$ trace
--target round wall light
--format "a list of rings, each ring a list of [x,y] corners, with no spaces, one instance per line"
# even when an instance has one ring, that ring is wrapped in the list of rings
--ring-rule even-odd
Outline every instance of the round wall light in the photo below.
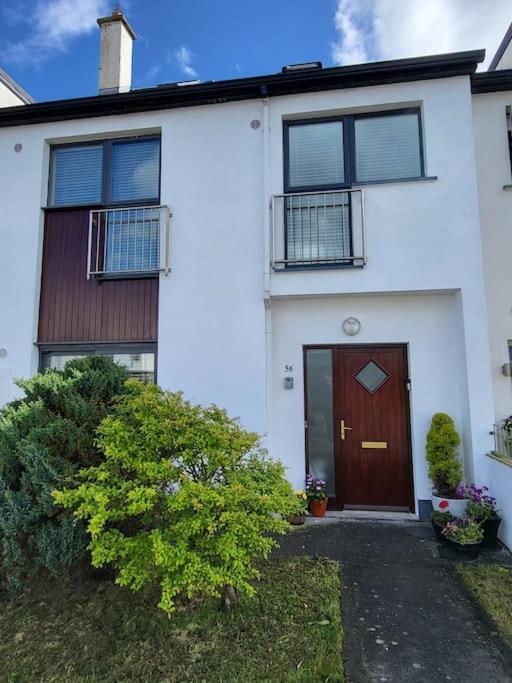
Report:
[[[251,129],[257,129],[259,128],[261,124],[260,120],[256,119],[255,119],[250,122]]]
[[[345,334],[351,336],[355,336],[360,332],[361,328],[361,322],[357,318],[353,317],[347,317],[343,322],[342,326]]]
[[[16,143],[14,146],[14,150],[15,152],[19,152],[21,151],[23,147],[21,143]]]
[[[7,349],[4,347],[0,347],[0,359],[4,359],[7,355]]]

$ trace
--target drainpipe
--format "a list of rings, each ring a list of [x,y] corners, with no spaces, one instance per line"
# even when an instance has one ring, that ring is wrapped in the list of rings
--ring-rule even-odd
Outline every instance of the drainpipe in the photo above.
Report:
[[[271,202],[271,185],[270,181],[271,165],[270,142],[270,117],[267,85],[262,85],[261,90],[263,157],[263,218],[264,240],[264,261],[263,265],[264,281],[265,335],[265,427],[264,444],[268,449],[271,435],[272,395],[272,323],[270,293],[270,250],[271,228],[270,220]]]

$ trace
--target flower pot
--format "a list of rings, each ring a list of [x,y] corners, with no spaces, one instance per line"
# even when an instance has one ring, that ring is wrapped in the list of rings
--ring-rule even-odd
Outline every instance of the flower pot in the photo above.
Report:
[[[498,541],[498,529],[502,519],[497,515],[484,521],[481,525],[484,533],[484,537],[481,546],[482,549],[497,550],[499,546]]]
[[[452,549],[455,553],[466,559],[471,560],[475,559],[478,557],[482,542],[480,541],[475,543],[469,544],[461,544],[445,537],[445,541],[447,546]]]
[[[448,512],[455,517],[462,518],[466,518],[467,499],[457,499],[437,496],[436,494],[432,493],[432,503],[434,511],[443,512]]]
[[[328,499],[326,498],[321,500],[314,500],[310,501],[310,508],[311,512],[314,517],[324,517],[327,507]]]
[[[432,520],[432,525],[435,536],[437,541],[440,542],[444,542],[446,541],[446,537],[442,534],[443,526],[437,524],[433,521]]]
[[[293,525],[303,525],[305,522],[305,515],[303,514],[296,514],[294,515],[290,515],[287,519],[288,522]]]

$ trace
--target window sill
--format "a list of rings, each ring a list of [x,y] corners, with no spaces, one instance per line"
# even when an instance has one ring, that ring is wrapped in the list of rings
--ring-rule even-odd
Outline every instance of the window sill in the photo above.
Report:
[[[368,182],[354,183],[352,184],[352,188],[363,188],[369,186],[410,183],[427,182],[437,181],[439,176],[423,176],[425,177],[414,178],[392,179],[388,180],[366,181]]]
[[[505,190],[512,190],[512,184],[505,184],[502,189]]]
[[[348,269],[363,269],[365,264],[329,264],[321,265],[317,264],[289,266],[282,268],[275,268],[273,265],[272,272],[275,273],[284,273],[308,271],[318,271]]]
[[[507,466],[512,468],[512,458],[508,456],[499,454],[495,452],[492,452],[487,454],[489,458],[490,458],[499,462]]]

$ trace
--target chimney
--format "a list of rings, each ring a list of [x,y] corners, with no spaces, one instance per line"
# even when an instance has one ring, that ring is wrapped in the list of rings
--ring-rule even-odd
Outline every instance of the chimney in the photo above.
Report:
[[[97,19],[101,31],[100,46],[99,94],[107,94],[127,92],[131,90],[132,66],[132,44],[136,37],[133,30],[124,16],[119,9],[115,9],[110,16]]]

